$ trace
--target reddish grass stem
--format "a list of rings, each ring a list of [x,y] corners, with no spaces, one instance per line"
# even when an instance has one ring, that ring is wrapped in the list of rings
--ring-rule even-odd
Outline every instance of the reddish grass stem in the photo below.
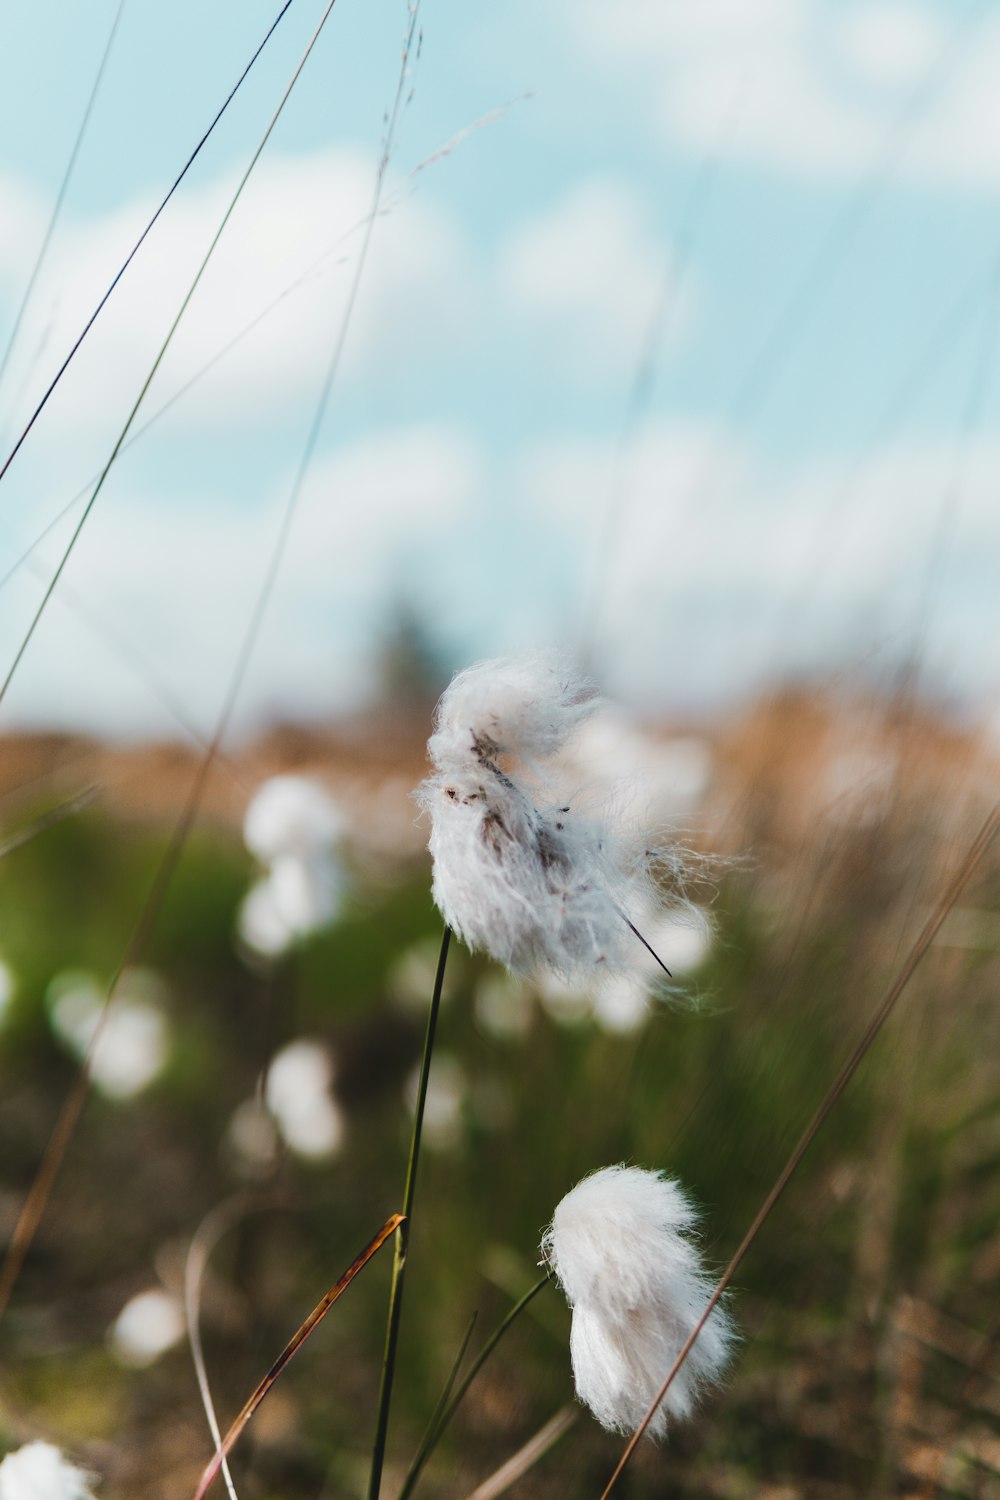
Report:
[[[378,1232],[321,1300],[285,1347],[244,1405],[212,1459],[203,1472],[193,1500],[202,1500],[219,1472],[225,1459],[280,1374],[357,1275],[388,1239],[404,1222],[402,1215],[395,1213],[385,1222]]]
[[[886,1021],[951,909],[964,889],[1000,827],[1000,803],[997,803],[984,823],[953,878],[884,995],[863,1034],[827,1092],[715,1287],[701,1316],[682,1348],[642,1421],[629,1440],[609,1481],[600,1499],[607,1500],[689,1353],[753,1243],[817,1134],[840,1098]]]

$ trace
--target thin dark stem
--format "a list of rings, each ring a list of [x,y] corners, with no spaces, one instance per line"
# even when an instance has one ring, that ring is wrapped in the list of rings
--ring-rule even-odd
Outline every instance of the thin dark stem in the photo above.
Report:
[[[2,702],[109,474],[123,446],[144,399],[213,255],[246,185],[279,119],[312,50],[332,10],[335,0],[330,0],[283,94],[275,111],[242,176],[134,403],[109,457],[84,508],[62,556],[20,644],[0,689],[0,702]],[[284,536],[275,553],[280,558],[284,543]]]
[[[112,23],[98,68],[55,200],[52,211],[19,305],[0,364],[0,384],[4,375],[57,224],[65,199],[86,130],[93,110],[126,2],[120,0]]]
[[[469,135],[502,117],[511,106],[504,105],[469,125],[411,169],[384,203],[379,202],[365,217],[357,221],[265,306],[171,394],[158,409],[132,432],[120,450],[120,456],[134,445],[194,387],[286,300],[309,282],[324,274],[324,267],[349,239],[366,228],[372,219],[389,214],[403,199],[405,187],[435,163],[444,159]],[[42,529],[0,577],[0,591],[4,588],[19,569],[26,564],[34,551],[88,494],[101,475],[97,471]]]
[[[461,1344],[416,1454],[407,1473],[400,1500],[407,1494],[430,1452],[436,1444],[443,1419],[475,1328],[478,1312],[473,1312]]]
[[[690,1351],[731,1282],[744,1258],[822,1126],[844,1092],[885,1023],[948,914],[961,894],[1000,827],[1000,806],[998,802],[981,828],[953,879],[917,938],[854,1049],[828,1090],[715,1287],[701,1316],[684,1344],[640,1425],[630,1439],[601,1497],[607,1500]]]
[[[482,1366],[490,1356],[508,1329],[534,1298],[552,1280],[546,1272],[519,1300],[510,1310],[485,1343],[442,1414],[437,1424],[429,1434],[430,1441],[425,1440],[408,1471],[398,1500],[408,1500],[424,1466],[452,1419],[457,1409]]]
[[[17,454],[97,318],[140,248],[224,114],[293,1],[286,0],[273,22],[208,127],[200,139],[167,193],[154,213],[94,310],[53,378],[0,470],[1,482]]]
[[[624,917],[626,924],[633,933],[647,950],[659,966],[669,977],[673,977],[669,969],[642,934],[628,917]]]
[[[37,1173],[23,1205],[0,1268],[0,1319],[4,1312],[48,1202],[56,1178],[87,1099],[92,1058],[123,972],[138,961],[148,942],[198,812],[207,782],[227,731],[248,666],[289,533],[298,494],[297,488],[288,499],[280,532],[264,576],[211,741],[201,759],[186,802],[172,830],[171,837],[109,988],[86,1054],[58,1118]],[[330,0],[279,104],[279,114],[334,7],[335,0]],[[277,113],[266,131],[264,142],[276,122]]]
[[[404,1221],[396,1232],[387,1326],[368,1494],[369,1500],[377,1500],[380,1492],[401,1314],[410,1227],[429,1075],[451,934],[450,928],[445,925],[427,1022],[405,1183],[403,1206]]]
[[[102,785],[92,785],[75,796],[43,814],[33,822],[0,842],[0,859],[19,849],[50,828],[88,806],[102,794],[103,789]]]
[[[393,1214],[316,1306],[276,1359],[247,1401],[204,1471],[193,1500],[203,1500],[227,1456],[282,1372],[354,1279],[388,1239],[400,1222],[400,1215]]]

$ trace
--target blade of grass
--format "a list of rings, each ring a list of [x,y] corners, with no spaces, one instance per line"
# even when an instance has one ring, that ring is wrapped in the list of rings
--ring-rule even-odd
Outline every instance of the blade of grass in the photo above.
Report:
[[[512,1324],[534,1298],[551,1279],[546,1272],[513,1306],[486,1341],[430,1435],[430,1443],[422,1444],[407,1473],[398,1500],[405,1500],[412,1493],[424,1465],[449,1424],[476,1376]]]
[[[240,1194],[219,1205],[204,1218],[192,1239],[185,1262],[184,1289],[185,1321],[200,1394],[210,1432],[217,1450],[221,1450],[223,1441],[208,1380],[200,1329],[201,1291],[210,1255],[223,1235],[240,1220],[247,1208],[246,1194]],[[238,1500],[227,1459],[222,1458],[221,1467],[230,1500]]]
[[[96,101],[125,6],[126,0],[119,1],[98,67],[41,243],[22,295],[0,363],[0,381],[1,385],[24,318],[59,219],[79,153]]]
[[[467,1500],[495,1500],[504,1493],[553,1447],[577,1421],[580,1415],[580,1408],[567,1405],[562,1408],[516,1453],[473,1491]]]
[[[32,822],[0,842],[0,860],[30,842],[45,831],[89,805],[101,795],[104,789],[101,785],[92,785],[71,798],[46,812]]]
[[[53,378],[0,470],[1,482],[69,365],[130,264],[223,116],[293,1],[286,0],[280,10],[213,119],[192,152],[87,321]]]
[[[297,507],[343,352],[370,243],[391,146],[393,130],[407,65],[407,53],[404,47],[397,102],[390,121],[377,174],[372,213],[356,267],[351,288],[293,486],[286,501],[279,528],[230,679],[213,736],[198,767],[187,800],[173,828],[171,836],[123,954],[112,977],[103,1007],[75,1081],[66,1099],[10,1239],[0,1271],[0,1320],[42,1217],[60,1167],[87,1098],[92,1057],[101,1035],[122,974],[143,953],[173,878],[238,699],[289,538]],[[333,9],[335,0],[329,0],[283,99],[282,106]]]
[[[401,1214],[395,1213],[385,1222],[378,1232],[316,1306],[285,1347],[246,1402],[203,1473],[193,1500],[202,1500],[236,1442],[281,1373],[353,1280],[393,1233],[397,1233],[404,1220]]]
[[[427,1454],[431,1451],[437,1440],[439,1425],[447,1408],[457,1376],[465,1357],[479,1315],[475,1311],[471,1317],[465,1334],[429,1423],[407,1475],[407,1481],[414,1470],[418,1472]],[[405,1486],[400,1498],[405,1492]]]
[[[431,1003],[428,1014],[405,1182],[403,1206],[404,1222],[396,1233],[388,1314],[368,1495],[370,1500],[379,1500],[401,1314],[410,1225],[414,1199],[428,1081],[451,936],[451,929],[446,925],[443,933]]]
[[[885,993],[860,1039],[828,1090],[715,1287],[700,1318],[679,1352],[661,1387],[640,1424],[629,1440],[600,1499],[607,1500],[691,1349],[732,1280],[737,1270],[816,1136],[848,1085],[888,1018],[950,911],[966,886],[1000,827],[1000,803],[997,803],[985,821],[948,886]]]
[[[109,474],[121,450],[148,390],[198,287],[233,213],[335,4],[335,0],[329,0],[302,56],[299,61],[214,233],[204,256],[174,318],[119,435],[16,653],[0,689],[0,702],[2,702]]]

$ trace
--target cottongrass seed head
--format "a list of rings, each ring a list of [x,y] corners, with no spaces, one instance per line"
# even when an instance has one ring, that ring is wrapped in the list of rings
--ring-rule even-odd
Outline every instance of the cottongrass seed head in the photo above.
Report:
[[[572,1306],[571,1357],[577,1395],[605,1428],[623,1433],[636,1430],[706,1306],[713,1286],[693,1237],[699,1215],[677,1182],[657,1172],[619,1165],[601,1169],[584,1179],[559,1202],[542,1242],[542,1251]],[[670,1420],[690,1416],[700,1391],[718,1379],[726,1363],[734,1336],[728,1313],[718,1305],[701,1332],[647,1429],[651,1437],[662,1438]]]
[[[0,1464],[0,1500],[94,1500],[91,1488],[92,1477],[69,1462],[56,1446],[40,1441],[35,1441],[6,1456]]]
[[[554,653],[484,661],[457,674],[440,700],[428,752],[434,769],[418,794],[430,817],[434,899],[449,926],[473,949],[483,949],[514,972],[525,976],[547,967],[567,978],[593,981],[633,971],[642,946],[628,925],[653,908],[653,870],[658,860],[676,873],[676,853],[667,860],[613,832],[607,819],[585,817],[555,794],[548,763],[599,704],[594,687],[572,664]]]

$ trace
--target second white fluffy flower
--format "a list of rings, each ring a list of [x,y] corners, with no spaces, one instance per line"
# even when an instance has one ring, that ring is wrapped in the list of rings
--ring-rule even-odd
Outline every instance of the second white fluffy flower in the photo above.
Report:
[[[0,1500],[92,1500],[91,1477],[68,1461],[55,1446],[41,1441],[35,1441],[7,1455],[0,1464]]]
[[[712,1287],[692,1238],[698,1215],[678,1183],[653,1171],[614,1165],[591,1174],[561,1200],[541,1246],[572,1307],[571,1356],[577,1394],[605,1428],[622,1433],[636,1430],[708,1303]],[[734,1336],[726,1310],[717,1306],[701,1332],[647,1429],[652,1437],[663,1437],[670,1419],[689,1416],[700,1390],[720,1376]]]
[[[634,848],[599,822],[585,818],[549,794],[545,764],[597,705],[594,689],[573,667],[555,655],[485,661],[458,674],[442,697],[428,750],[434,769],[419,793],[432,821],[430,847],[434,863],[433,896],[446,921],[470,947],[484,949],[515,972],[526,975],[546,966],[567,977],[592,979],[632,971],[641,946],[629,923],[650,909],[654,856],[642,846]]]

